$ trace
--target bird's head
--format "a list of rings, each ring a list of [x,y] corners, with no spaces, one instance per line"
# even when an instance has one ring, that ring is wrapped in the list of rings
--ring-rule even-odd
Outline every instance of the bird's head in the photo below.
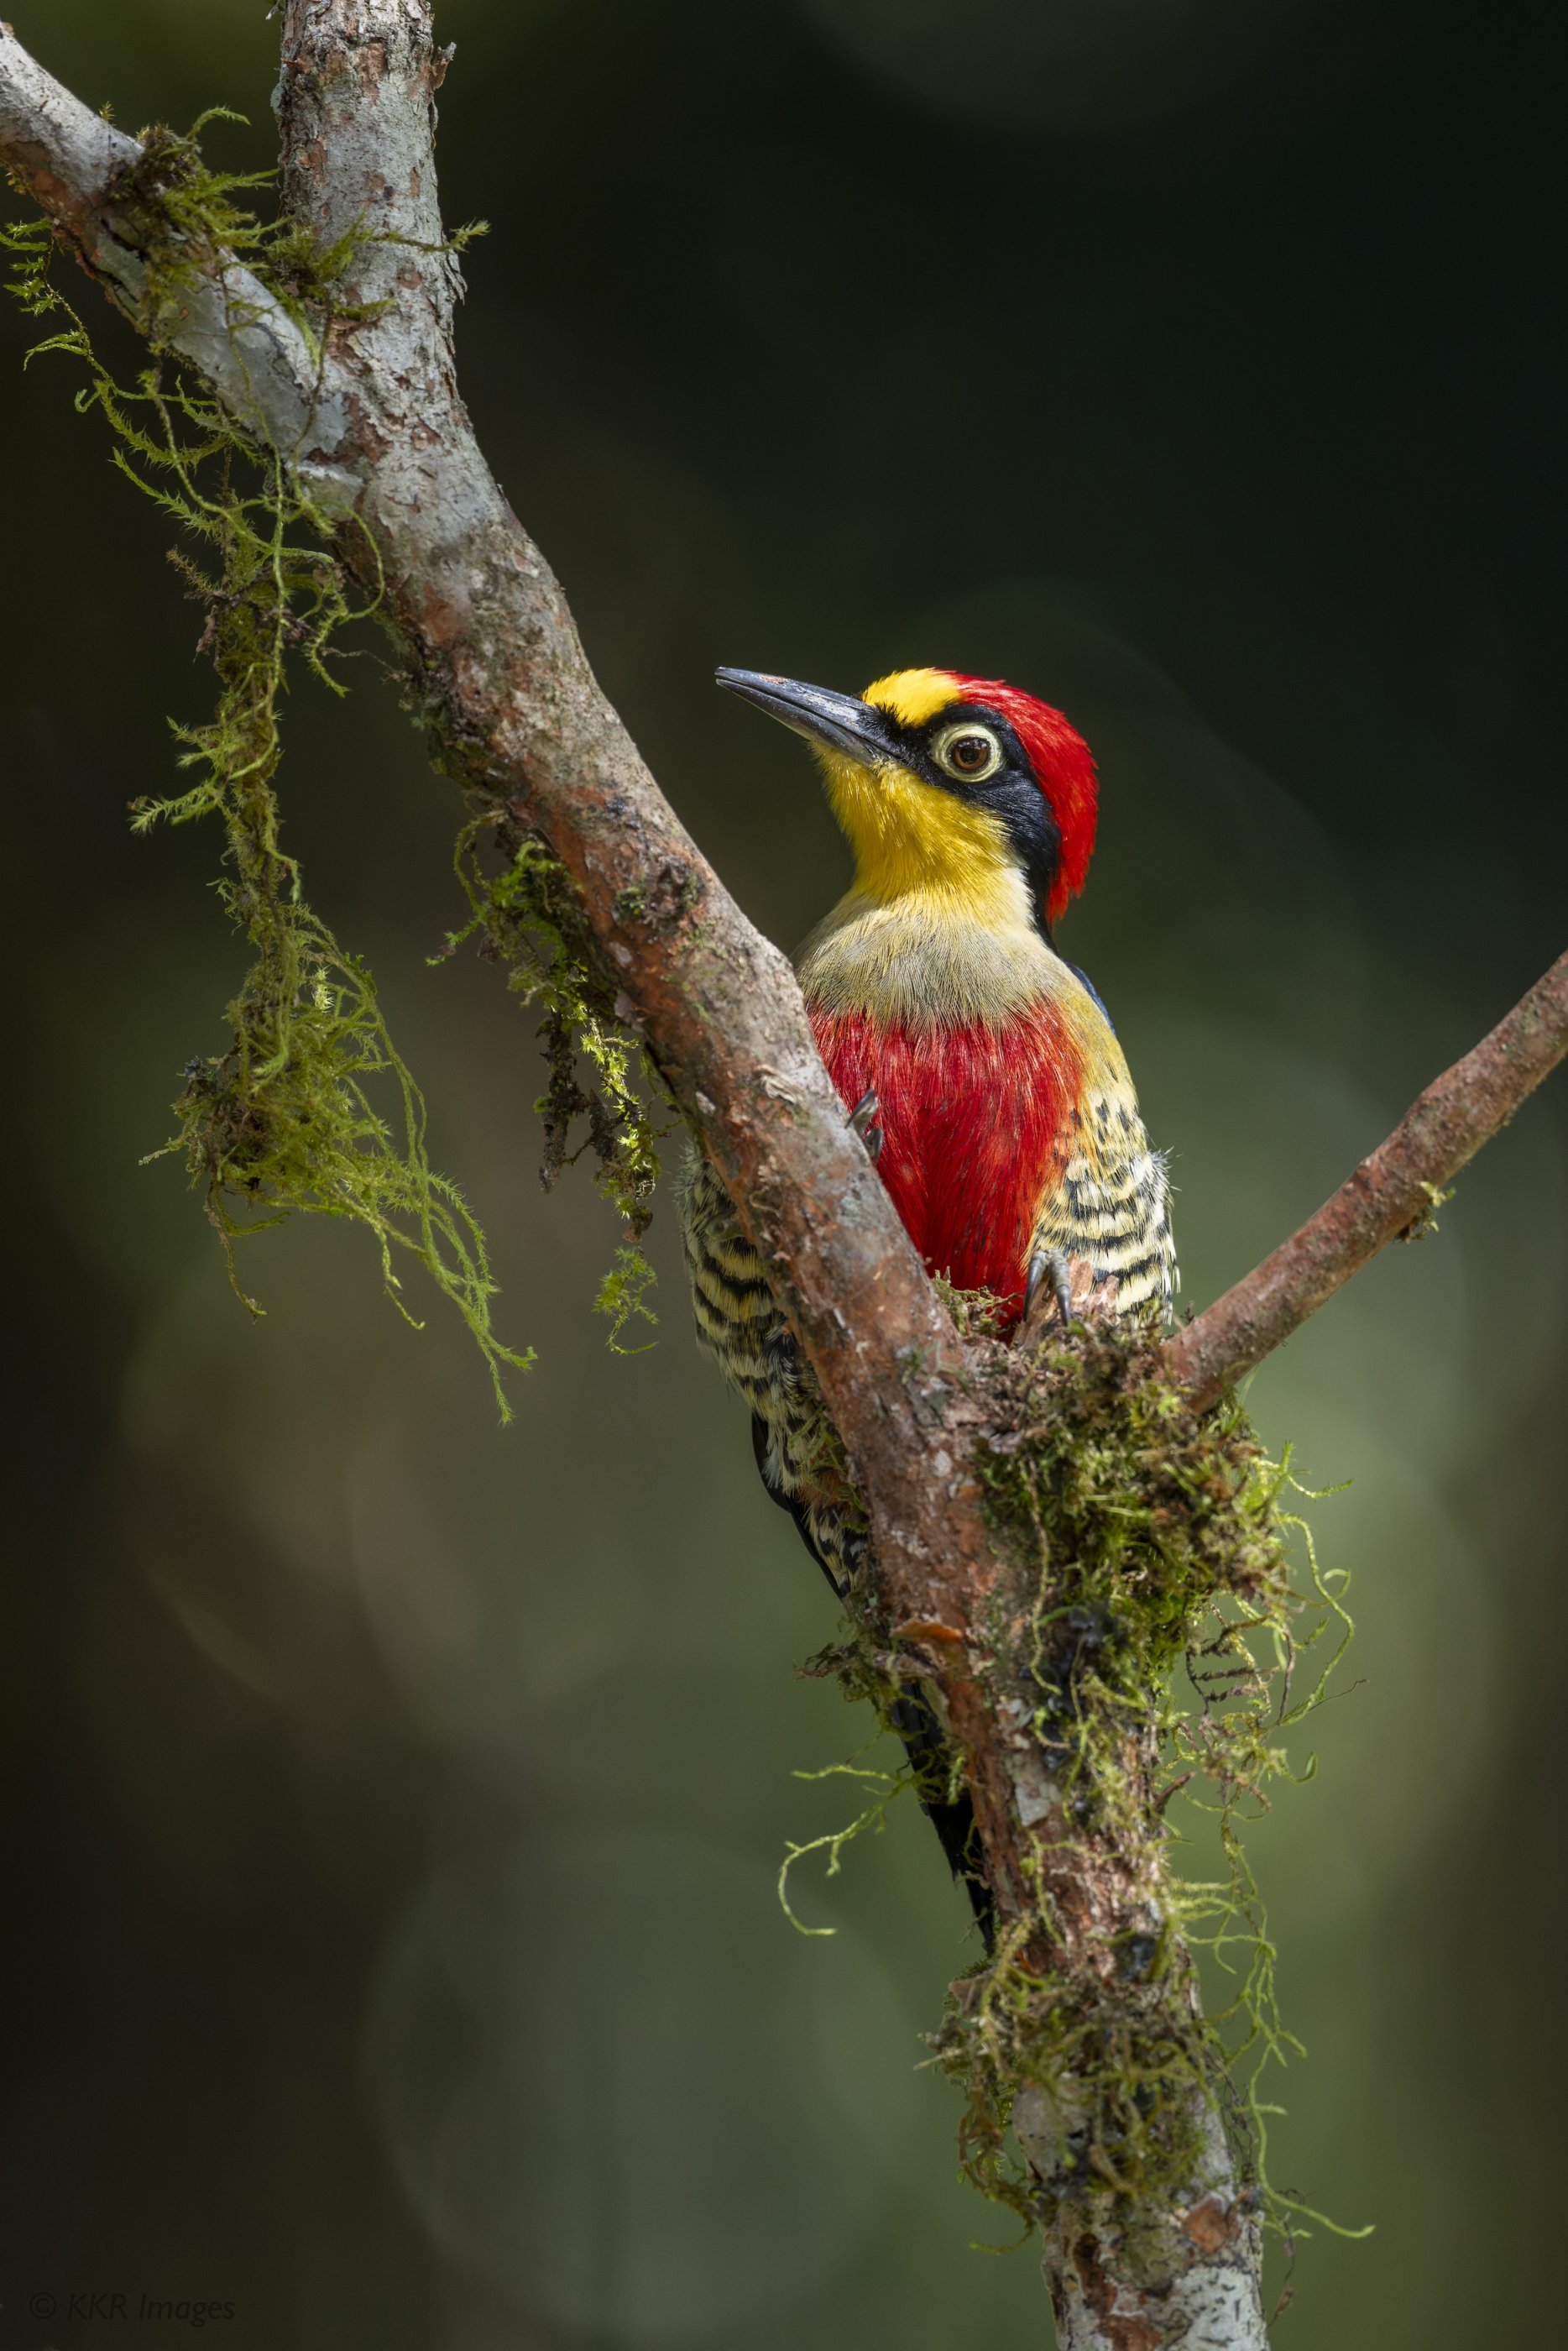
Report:
[[[1036,921],[1046,932],[1084,883],[1096,831],[1096,780],[1088,746],[1058,710],[1001,681],[929,668],[903,670],[878,680],[858,698],[766,674],[721,667],[716,679],[807,738],[824,768],[831,804],[855,853],[857,889],[877,902],[919,893],[979,910],[1023,886]]]

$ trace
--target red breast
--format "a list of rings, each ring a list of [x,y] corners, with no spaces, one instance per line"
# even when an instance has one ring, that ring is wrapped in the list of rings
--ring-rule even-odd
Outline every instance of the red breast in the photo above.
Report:
[[[981,1024],[913,1031],[876,1023],[867,1013],[811,1013],[818,1049],[846,1107],[875,1089],[884,1139],[877,1167],[929,1272],[944,1274],[958,1289],[991,1290],[1004,1301],[1007,1325],[1023,1311],[1029,1245],[1042,1196],[1064,1164],[1083,1075],[1082,1054],[1054,1007],[1047,1002],[1001,1026]]]

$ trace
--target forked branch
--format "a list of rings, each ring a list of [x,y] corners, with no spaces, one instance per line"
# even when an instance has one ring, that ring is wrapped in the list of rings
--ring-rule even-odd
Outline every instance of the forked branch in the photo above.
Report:
[[[489,474],[457,390],[451,323],[461,283],[436,204],[433,101],[448,61],[433,42],[431,0],[285,0],[278,103],[285,209],[319,251],[348,253],[324,349],[234,254],[180,236],[146,154],[56,83],[0,25],[0,162],[47,215],[57,238],[144,334],[201,371],[242,434],[279,455],[377,596],[450,771],[521,831],[542,837],[576,881],[599,965],[726,1182],[814,1366],[872,1520],[875,1599],[894,1644],[914,1652],[962,1760],[998,1914],[1016,1949],[1049,1941],[1037,1893],[1047,1850],[1060,1905],[1098,1917],[1109,1879],[1040,1780],[1027,1731],[1000,1717],[992,1655],[1000,1562],[970,1464],[989,1435],[983,1356],[965,1352],[823,1069],[790,967],[746,920],[672,812],[590,673],[561,590]],[[1424,1094],[1398,1130],[1303,1231],[1167,1346],[1168,1364],[1201,1403],[1212,1400],[1303,1321],[1368,1255],[1417,1221],[1440,1188],[1568,1050],[1568,956],[1491,1036]],[[1211,2347],[1260,2345],[1255,2226],[1218,2148],[1190,2210],[1152,2214],[1160,2283],[1080,2220],[1060,2223],[1049,2262],[1064,2343],[1144,2351],[1178,2336]]]

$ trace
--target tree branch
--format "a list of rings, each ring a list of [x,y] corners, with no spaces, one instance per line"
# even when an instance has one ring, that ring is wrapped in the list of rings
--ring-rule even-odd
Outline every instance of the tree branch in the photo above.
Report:
[[[323,503],[341,505],[353,486],[334,475],[326,454],[345,437],[349,387],[337,368],[318,369],[304,331],[259,280],[230,254],[179,252],[161,214],[157,189],[146,182],[143,147],[87,107],[36,64],[4,22],[0,22],[0,163],[51,222],[58,239],[140,331],[189,361],[204,376],[242,429],[289,457]],[[179,264],[177,283],[155,296],[149,283],[148,256],[156,249]]]
[[[1391,1134],[1313,1217],[1256,1269],[1166,1343],[1164,1353],[1174,1376],[1204,1409],[1284,1341],[1387,1242],[1418,1233],[1443,1187],[1513,1115],[1526,1098],[1568,1054],[1568,956],[1566,952],[1487,1038],[1428,1087]]]

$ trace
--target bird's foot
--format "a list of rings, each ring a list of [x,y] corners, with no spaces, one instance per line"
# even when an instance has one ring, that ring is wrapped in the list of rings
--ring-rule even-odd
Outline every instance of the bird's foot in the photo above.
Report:
[[[1031,1260],[1025,1295],[1024,1320],[1030,1319],[1037,1296],[1048,1281],[1063,1328],[1067,1330],[1074,1319],[1073,1271],[1064,1254],[1054,1249],[1037,1251]]]
[[[876,1123],[879,1109],[878,1098],[874,1089],[867,1089],[848,1114],[846,1123],[863,1144],[874,1164],[877,1161],[883,1145],[884,1136],[882,1128]]]
[[[1027,1279],[1024,1309],[1014,1334],[1014,1344],[1027,1347],[1039,1343],[1054,1326],[1068,1333],[1078,1325],[1092,1324],[1115,1316],[1118,1284],[1116,1277],[1097,1274],[1087,1260],[1073,1259],[1055,1249],[1040,1249],[1032,1257]]]

